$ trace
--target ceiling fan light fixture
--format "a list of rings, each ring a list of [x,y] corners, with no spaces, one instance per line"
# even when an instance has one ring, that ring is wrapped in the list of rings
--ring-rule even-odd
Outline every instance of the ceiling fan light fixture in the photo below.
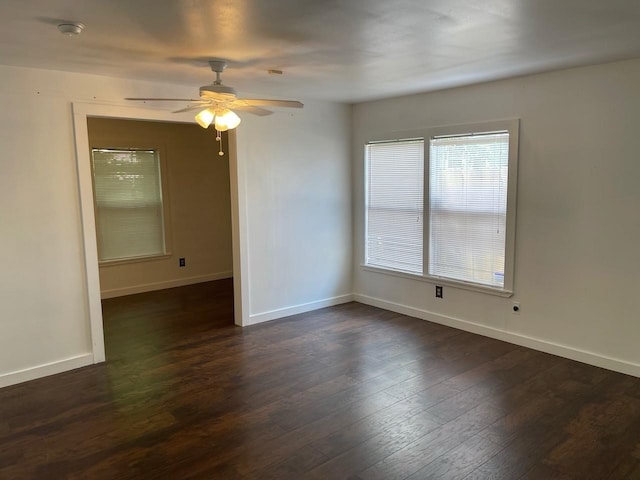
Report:
[[[216,112],[214,123],[216,130],[221,131],[225,131],[236,128],[241,122],[240,117],[232,111],[228,109],[225,109],[219,112]]]
[[[213,121],[216,114],[208,108],[199,112],[195,117],[196,122],[203,128],[208,128]]]
[[[262,107],[267,106],[298,108],[302,108],[303,104],[297,101],[285,100],[238,98],[236,90],[231,87],[222,84],[221,75],[227,65],[226,59],[214,59],[209,62],[211,69],[216,75],[215,81],[211,84],[200,87],[200,99],[156,98],[127,98],[127,100],[148,101],[156,101],[160,100],[169,101],[191,102],[190,106],[173,112],[178,113],[189,111],[200,110],[195,116],[195,120],[202,128],[207,129],[213,122],[216,132],[216,141],[220,143],[219,155],[223,156],[221,132],[237,128],[241,122],[241,118],[231,109],[235,109],[256,115],[263,116],[274,113]],[[282,71],[273,69],[270,74],[282,74]]]

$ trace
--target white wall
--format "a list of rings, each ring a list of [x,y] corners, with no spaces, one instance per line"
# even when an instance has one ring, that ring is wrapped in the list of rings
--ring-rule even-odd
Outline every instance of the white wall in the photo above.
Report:
[[[249,282],[250,300],[248,323],[254,323],[350,300],[352,227],[351,206],[351,171],[349,142],[350,106],[306,101],[304,109],[280,113],[265,129],[260,118],[245,117],[238,131],[238,161],[243,173],[240,187],[246,199],[247,256],[250,266]]]
[[[0,93],[0,145],[2,152],[0,159],[0,250],[2,268],[0,272],[0,386],[9,384],[91,363],[93,359],[91,344],[81,219],[72,112],[72,101],[91,101],[121,103],[125,96],[190,94],[188,89],[85,75],[0,66],[3,87]]]
[[[353,112],[354,204],[354,288],[356,299],[589,362],[640,376],[640,326],[636,300],[640,292],[640,163],[638,155],[640,148],[640,60],[575,69],[357,105]],[[443,299],[435,299],[433,284],[363,270],[363,145],[370,136],[385,133],[391,122],[398,131],[434,126],[469,123],[520,117],[520,142],[514,298],[508,299],[445,286]],[[511,312],[512,301],[521,302],[521,314]]]
[[[46,78],[38,78],[37,73],[19,69],[0,68],[3,88],[0,92],[0,145],[2,152],[0,159],[0,256],[0,375],[52,362],[67,360],[74,362],[79,355],[85,360],[90,346],[85,297],[83,288],[82,247],[70,103],[59,91],[62,79],[49,86],[45,86]]]
[[[1,66],[0,117],[0,229],[0,386],[92,363],[90,331],[72,116],[72,102],[81,101],[124,105],[122,98],[129,96],[192,96],[194,87],[182,87],[79,74]],[[290,117],[280,113],[264,118],[242,118],[238,163],[242,195],[241,214],[249,256],[242,261],[251,289],[245,300],[252,314],[275,309],[285,314],[304,303],[309,308],[322,305],[325,300],[350,292],[350,256],[351,232],[348,136],[349,107],[317,103]],[[323,259],[312,256],[317,249],[326,255]],[[317,282],[306,283],[310,274],[316,275]],[[253,321],[269,319],[263,315]]]

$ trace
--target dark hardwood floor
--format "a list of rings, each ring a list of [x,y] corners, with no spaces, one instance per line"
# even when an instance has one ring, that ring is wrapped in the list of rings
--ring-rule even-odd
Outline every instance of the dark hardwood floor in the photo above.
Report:
[[[244,329],[232,325],[232,282],[221,281],[103,301],[108,362],[0,390],[0,479],[8,479],[385,479],[576,479],[640,479],[640,379],[577,363],[517,346],[356,303],[337,306]]]

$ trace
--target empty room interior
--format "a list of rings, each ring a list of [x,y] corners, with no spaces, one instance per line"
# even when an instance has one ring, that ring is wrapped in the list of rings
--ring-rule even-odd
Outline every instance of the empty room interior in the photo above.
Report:
[[[0,6],[0,126],[0,252],[0,479],[481,479],[640,480],[640,323],[636,295],[640,295],[640,2],[467,0],[239,1],[4,0]]]

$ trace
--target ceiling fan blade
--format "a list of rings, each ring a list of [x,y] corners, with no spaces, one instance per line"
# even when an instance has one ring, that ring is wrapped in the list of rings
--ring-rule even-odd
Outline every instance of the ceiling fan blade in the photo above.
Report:
[[[269,106],[278,107],[299,108],[303,108],[304,104],[298,101],[284,100],[258,99],[238,99],[244,101],[247,105],[256,106]]]
[[[271,115],[273,112],[269,110],[254,106],[248,105],[241,105],[233,103],[229,105],[232,110],[236,110],[245,112],[260,116],[264,116]]]
[[[195,105],[191,105],[181,109],[174,111],[170,112],[173,113],[179,113],[197,110],[202,110],[205,108],[207,108],[208,104],[206,103],[201,103],[203,104]]]
[[[188,99],[166,98],[140,98],[129,97],[124,99],[126,100],[141,101],[170,101],[191,102],[200,102],[203,100],[199,99]]]

